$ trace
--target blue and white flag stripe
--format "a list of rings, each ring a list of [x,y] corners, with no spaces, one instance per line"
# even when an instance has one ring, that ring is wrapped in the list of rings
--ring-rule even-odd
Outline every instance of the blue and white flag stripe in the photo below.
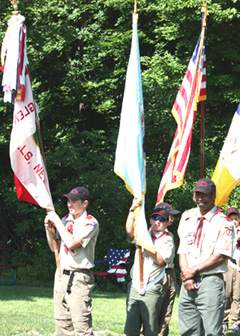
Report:
[[[145,133],[144,126],[144,113],[142,87],[139,46],[138,42],[137,21],[137,14],[133,14],[133,29],[131,51],[127,70],[124,94],[122,106],[120,125],[116,151],[115,160],[114,172],[125,181],[126,187],[134,196],[139,197],[145,194],[146,190],[145,169],[144,137]]]

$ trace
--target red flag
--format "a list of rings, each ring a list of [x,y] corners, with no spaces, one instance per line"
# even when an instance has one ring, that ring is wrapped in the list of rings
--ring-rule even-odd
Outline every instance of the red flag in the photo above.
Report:
[[[156,204],[162,202],[167,191],[178,187],[182,185],[185,174],[190,152],[190,148],[192,137],[192,129],[196,114],[198,101],[206,99],[206,73],[205,50],[206,23],[207,11],[206,6],[203,6],[202,11],[202,30],[195,49],[185,74],[184,78],[172,109],[173,115],[177,123],[177,129],[173,141],[160,185],[158,192]]]

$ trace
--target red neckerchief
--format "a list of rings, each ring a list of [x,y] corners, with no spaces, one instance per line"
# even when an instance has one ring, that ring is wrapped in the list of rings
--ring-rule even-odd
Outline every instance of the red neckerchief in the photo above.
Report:
[[[72,234],[73,232],[73,227],[74,221],[70,221],[70,222],[67,228],[68,232]],[[64,245],[64,249],[66,253],[67,254],[68,254],[68,250],[69,250],[67,247],[65,243]],[[89,215],[89,211],[87,210],[86,209],[87,212],[86,219]],[[76,250],[72,249],[70,251],[74,253],[75,251]],[[69,212],[66,216],[66,219],[69,215]]]
[[[162,234],[157,237],[155,234],[151,234],[151,237],[157,239],[159,239],[163,236],[167,234],[167,233],[164,229],[164,233],[163,231]]]
[[[72,221],[71,220],[67,228],[68,232],[72,234],[73,232],[73,226],[74,222]],[[67,255],[69,250],[69,249],[67,247],[65,243],[64,245],[64,249],[66,253]],[[74,253],[75,251],[76,250],[72,249],[70,251]]]
[[[200,221],[197,228],[194,241],[194,245],[196,243],[198,249],[200,242],[203,226],[203,222],[206,218],[201,216]],[[212,217],[213,218],[214,216],[220,212],[222,212],[222,209],[218,208],[217,210]]]

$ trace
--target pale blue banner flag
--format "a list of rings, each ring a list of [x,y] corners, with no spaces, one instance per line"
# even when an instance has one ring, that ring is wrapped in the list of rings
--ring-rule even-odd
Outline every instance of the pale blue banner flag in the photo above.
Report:
[[[145,210],[146,176],[145,172],[146,166],[145,160],[144,141],[145,132],[144,121],[144,113],[142,87],[141,75],[140,58],[137,27],[138,15],[133,12],[133,26],[131,50],[129,60],[126,77],[125,87],[122,106],[119,132],[115,157],[114,172],[124,180],[127,189],[136,197],[142,199],[142,205],[135,214],[135,236],[139,243],[146,249],[155,252],[150,235],[148,231],[145,215]]]

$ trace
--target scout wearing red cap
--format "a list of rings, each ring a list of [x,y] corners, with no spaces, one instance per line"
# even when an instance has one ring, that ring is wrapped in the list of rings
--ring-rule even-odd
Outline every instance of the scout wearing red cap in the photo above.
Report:
[[[199,180],[198,180],[195,186],[195,188],[193,192],[201,192],[207,194],[211,193],[215,194],[216,192],[216,187],[215,183],[211,180],[207,178],[203,178]]]
[[[86,200],[90,200],[90,194],[88,190],[84,187],[77,187],[73,189],[67,194],[61,195],[68,198],[72,200],[79,200],[77,199]]]
[[[228,209],[226,213],[226,216],[229,217],[229,215],[233,214],[237,214],[239,217],[239,212],[237,208],[233,207],[232,207]]]
[[[170,214],[176,215],[180,213],[180,211],[173,209],[172,206],[167,203],[163,202],[164,203],[159,203],[159,204],[155,206],[151,215],[151,216],[155,215],[159,215],[165,219],[168,219]]]

